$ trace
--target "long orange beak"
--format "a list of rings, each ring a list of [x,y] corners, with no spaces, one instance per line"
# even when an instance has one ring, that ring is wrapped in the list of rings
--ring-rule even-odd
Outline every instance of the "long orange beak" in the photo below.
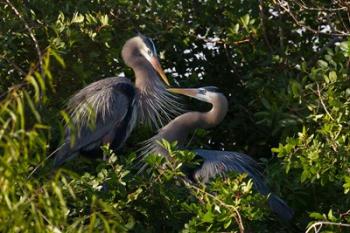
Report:
[[[164,71],[161,66],[158,59],[155,56],[150,59],[150,62],[153,67],[158,73],[162,79],[167,85],[168,86],[170,86],[170,84],[167,78],[165,73],[164,72]]]
[[[197,93],[198,93],[198,89],[194,88],[170,88],[166,89],[170,92],[171,92],[184,95],[191,97],[196,97]]]

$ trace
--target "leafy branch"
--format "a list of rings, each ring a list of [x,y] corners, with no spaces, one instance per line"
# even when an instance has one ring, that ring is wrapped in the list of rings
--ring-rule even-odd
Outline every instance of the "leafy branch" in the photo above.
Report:
[[[350,36],[350,33],[345,31],[343,31],[336,29],[332,29],[334,30],[330,32],[320,31],[322,30],[317,30],[306,24],[295,15],[297,14],[293,12],[290,5],[288,1],[282,0],[276,0],[278,6],[282,9],[291,17],[295,24],[313,33],[318,35],[321,34],[329,36],[338,36],[345,37]],[[315,10],[317,8],[311,8]]]

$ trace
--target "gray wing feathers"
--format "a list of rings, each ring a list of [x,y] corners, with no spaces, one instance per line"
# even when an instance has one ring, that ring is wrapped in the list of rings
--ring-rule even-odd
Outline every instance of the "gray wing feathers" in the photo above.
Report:
[[[265,184],[263,180],[262,175],[258,170],[258,166],[256,162],[250,157],[244,154],[239,153],[235,152],[219,151],[209,150],[194,150],[198,155],[204,158],[204,162],[201,168],[197,172],[196,170],[196,175],[204,182],[208,182],[210,178],[212,178],[218,175],[222,175],[226,172],[231,171],[235,171],[241,173],[246,172],[254,180],[254,184],[259,191],[260,192],[265,195],[269,193],[269,190]]]
[[[270,193],[268,199],[268,203],[272,211],[278,215],[281,219],[285,221],[289,221],[293,218],[294,214],[294,211],[287,205],[285,201],[284,201],[279,197],[273,193]]]
[[[126,115],[130,104],[132,103],[133,99],[129,99],[126,95],[118,91],[115,86],[121,83],[132,84],[127,78],[108,78],[93,83],[81,90],[70,99],[67,109],[68,109],[76,133],[74,142],[72,146],[71,140],[70,129],[67,129],[65,144],[55,157],[54,166],[56,167],[60,165],[73,154],[77,152],[81,149],[88,149],[93,148],[101,144],[103,137],[114,132],[111,132],[118,124],[122,122]]]
[[[87,86],[74,95],[69,101],[67,105],[67,109],[70,115],[74,125],[79,128],[80,127],[85,127],[92,122],[96,120],[103,120],[103,122],[106,122],[108,117],[110,117],[113,113],[116,119],[122,119],[127,112],[128,100],[122,99],[120,98],[126,97],[121,93],[115,92],[114,87],[120,83],[124,83],[128,84],[133,85],[128,79],[120,77],[116,78],[107,78],[93,83]]]
[[[263,175],[259,172],[257,163],[250,156],[243,154],[235,152],[220,151],[206,150],[195,150],[195,152],[205,160],[201,168],[195,171],[194,177],[204,182],[208,182],[210,178],[212,178],[218,175],[224,175],[224,173],[229,171],[233,171],[241,173],[247,173],[252,180],[257,191],[263,195],[268,195],[268,203],[272,211],[276,213],[281,219],[287,221],[291,220],[294,214],[293,210],[289,208],[287,204],[275,194],[271,193],[269,188],[265,183]]]

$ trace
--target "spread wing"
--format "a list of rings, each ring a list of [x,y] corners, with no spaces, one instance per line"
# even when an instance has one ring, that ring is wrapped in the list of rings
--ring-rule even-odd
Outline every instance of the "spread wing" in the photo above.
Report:
[[[195,178],[204,182],[208,182],[210,178],[212,178],[218,175],[224,175],[226,172],[233,171],[241,173],[247,173],[252,180],[257,191],[263,195],[268,195],[268,203],[272,211],[278,215],[281,219],[285,221],[289,221],[293,218],[294,212],[285,202],[274,193],[270,193],[270,189],[265,182],[263,175],[259,172],[257,163],[249,156],[241,153],[235,152],[225,151],[203,150],[199,149],[194,151],[205,160],[200,169],[195,171],[194,176]]]
[[[195,177],[204,182],[208,182],[210,178],[212,178],[218,175],[224,175],[226,172],[233,171],[240,173],[246,173],[253,179],[255,187],[258,191],[264,195],[269,194],[269,188],[265,185],[264,179],[262,175],[258,169],[258,164],[249,156],[241,153],[235,152],[225,151],[205,150],[199,149],[195,151],[198,155],[204,159],[204,161],[200,169],[195,172]]]
[[[103,143],[118,143],[117,147],[121,146],[131,131],[134,127],[136,114],[134,105],[136,96],[134,85],[128,79],[120,77],[116,78],[114,77],[101,80],[93,83],[84,88],[74,95],[70,100],[67,108],[71,118],[71,125],[67,127],[65,144],[60,151],[56,154],[55,167],[61,164],[73,154],[81,150],[91,150],[99,146]],[[119,142],[113,141],[117,135]]]

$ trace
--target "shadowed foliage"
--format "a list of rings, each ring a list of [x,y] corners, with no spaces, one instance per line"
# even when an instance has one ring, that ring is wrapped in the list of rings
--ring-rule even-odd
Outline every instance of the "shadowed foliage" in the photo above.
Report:
[[[349,102],[350,91],[349,70],[350,44],[349,5],[348,1],[281,1],[231,0],[160,1],[93,0],[87,1],[2,0],[0,5],[0,222],[1,232],[211,232],[301,232],[316,221],[324,221],[322,230],[346,233],[349,222],[350,191]],[[184,163],[192,165],[193,152],[175,150],[173,145],[165,145],[174,159],[168,160],[150,155],[147,160],[150,165],[144,173],[136,176],[138,143],[156,134],[142,124],[133,132],[123,151],[113,152],[107,147],[102,147],[109,160],[78,158],[66,164],[56,175],[47,176],[48,166],[43,166],[37,175],[27,179],[30,172],[62,142],[64,125],[71,120],[63,110],[67,101],[76,91],[97,80],[117,75],[122,72],[133,81],[133,72],[121,60],[121,48],[125,41],[135,35],[137,30],[155,40],[161,62],[172,85],[184,87],[218,86],[229,100],[229,111],[223,122],[212,130],[197,130],[191,142],[191,147],[242,152],[259,161],[270,187],[294,209],[295,217],[291,223],[281,223],[268,208],[267,199],[254,191],[252,182],[246,175],[230,174],[224,179],[218,177],[206,186],[196,186],[187,182],[181,171]],[[191,110],[208,110],[210,106],[193,100],[183,99]]]

